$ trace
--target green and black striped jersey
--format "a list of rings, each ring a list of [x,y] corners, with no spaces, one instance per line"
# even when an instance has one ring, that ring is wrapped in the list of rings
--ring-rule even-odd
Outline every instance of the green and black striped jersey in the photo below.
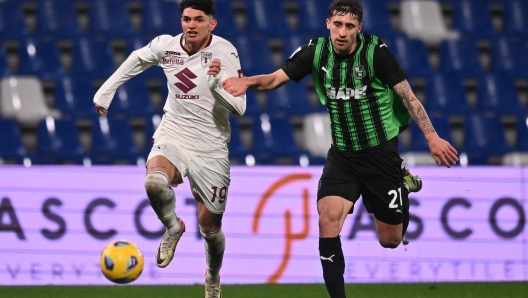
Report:
[[[334,52],[330,37],[313,39],[295,51],[282,68],[289,78],[298,82],[308,74],[312,74],[314,85],[321,103],[325,105],[330,115],[332,140],[334,146],[341,151],[353,151],[364,150],[384,144],[398,135],[401,128],[407,126],[409,118],[409,114],[391,87],[407,79],[407,74],[398,64],[394,56],[387,47],[378,37],[368,34],[358,34],[358,42],[356,50],[348,55],[339,55]]]

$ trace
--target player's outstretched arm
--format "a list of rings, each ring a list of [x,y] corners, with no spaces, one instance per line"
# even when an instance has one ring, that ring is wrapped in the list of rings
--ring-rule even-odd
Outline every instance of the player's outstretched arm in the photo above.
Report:
[[[110,105],[117,89],[120,86],[128,80],[142,72],[149,67],[153,65],[152,63],[148,63],[139,58],[135,53],[132,53],[120,66],[105,82],[96,93],[93,100],[96,110],[99,115],[106,116]]]
[[[400,98],[412,118],[420,128],[424,134],[428,142],[431,152],[431,153],[438,165],[443,164],[448,167],[455,164],[458,161],[457,152],[451,145],[451,144],[438,136],[425,110],[414,94],[407,80],[405,80],[397,84],[393,88]]]
[[[260,91],[266,91],[276,89],[290,81],[290,79],[282,69],[280,69],[271,74],[246,77],[239,78],[233,77],[228,78],[222,82],[223,88],[233,96],[239,96],[245,93],[247,88],[250,87]]]

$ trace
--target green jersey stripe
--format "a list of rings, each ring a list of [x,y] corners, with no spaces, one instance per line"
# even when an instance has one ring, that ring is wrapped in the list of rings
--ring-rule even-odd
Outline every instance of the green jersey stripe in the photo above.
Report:
[[[322,76],[324,77],[324,72],[321,68],[321,62],[323,55],[323,47],[325,43],[326,39],[320,38],[318,40],[317,38],[314,60],[312,68],[312,76],[315,89],[322,104],[326,106],[327,101],[326,98],[326,93],[324,87],[319,78]]]
[[[370,117],[371,121],[369,127],[369,138],[372,144],[378,145],[387,141],[387,137],[381,121],[382,117],[380,113],[380,106],[378,92],[375,88],[370,76],[365,76],[363,79],[363,85],[367,85],[367,102],[369,106]],[[378,38],[374,36],[370,36],[370,38],[364,39],[366,45],[365,54],[361,56],[361,62],[367,69],[367,73],[371,73],[373,66],[374,49],[378,42]]]
[[[351,116],[352,112],[350,105],[349,106],[350,101],[343,101],[343,117],[347,124],[349,132],[348,134],[352,141],[353,150],[359,150],[358,142],[358,138],[357,134],[353,133],[356,129],[355,130],[356,126]],[[340,89],[346,91],[348,87],[347,81],[348,59],[343,59],[340,63]],[[346,141],[346,135],[343,135],[343,137]]]
[[[315,43],[315,50],[312,70],[314,85],[321,102],[326,106],[330,114],[332,142],[337,149],[343,151],[351,151],[364,150],[385,143],[397,135],[401,126],[406,125],[408,114],[399,101],[394,101],[395,95],[393,90],[377,76],[374,67],[374,53],[380,40],[376,37],[368,34],[358,34],[358,47],[352,55],[339,55],[335,54],[330,38],[319,38]]]

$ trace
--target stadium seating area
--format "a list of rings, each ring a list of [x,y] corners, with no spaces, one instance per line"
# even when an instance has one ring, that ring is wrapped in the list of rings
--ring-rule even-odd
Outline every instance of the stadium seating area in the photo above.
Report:
[[[143,46],[159,34],[178,35],[181,31],[178,1],[151,0],[0,0],[0,164],[143,164],[150,149],[150,138],[160,118],[167,93],[163,71],[155,66],[119,88],[107,118],[98,118],[93,108],[92,99],[97,89],[131,51]],[[415,92],[423,103],[440,135],[453,143],[461,153],[461,165],[499,164],[520,165],[528,162],[528,0],[359,0],[364,6],[364,32],[376,34],[384,40],[407,72]],[[232,131],[231,156],[233,164],[291,164],[304,165],[323,164],[329,141],[328,116],[316,97],[310,77],[297,84],[290,83],[275,91],[266,93],[248,91],[247,114],[239,119],[231,118]],[[218,26],[214,32],[232,42],[238,49],[245,76],[273,72],[298,47],[314,37],[329,35],[325,23],[329,0],[216,0]],[[400,148],[407,164],[432,164],[426,141],[415,124],[401,135]]]

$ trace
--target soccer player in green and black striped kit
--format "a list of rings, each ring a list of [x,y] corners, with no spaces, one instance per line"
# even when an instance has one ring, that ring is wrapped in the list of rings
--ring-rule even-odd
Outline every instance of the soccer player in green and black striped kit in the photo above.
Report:
[[[271,74],[239,78],[228,78],[223,83],[224,89],[235,96],[243,94],[248,86],[262,91],[278,88],[291,80],[298,81],[311,73],[320,100],[330,112],[332,143],[319,184],[317,207],[319,215],[319,249],[325,284],[331,297],[346,297],[343,278],[345,265],[339,234],[347,215],[352,213],[354,204],[361,194],[366,209],[374,215],[379,242],[384,248],[395,248],[401,243],[409,221],[408,193],[421,190],[421,179],[401,168],[402,162],[398,150],[398,135],[408,124],[409,115],[419,125],[429,144],[430,150],[437,163],[449,167],[457,162],[457,152],[448,142],[440,138],[433,127],[423,107],[410,88],[405,71],[401,69],[392,53],[377,36],[361,33],[362,6],[354,0],[335,0],[329,7],[329,14],[326,23],[331,37],[313,39],[294,52],[281,69]]]

